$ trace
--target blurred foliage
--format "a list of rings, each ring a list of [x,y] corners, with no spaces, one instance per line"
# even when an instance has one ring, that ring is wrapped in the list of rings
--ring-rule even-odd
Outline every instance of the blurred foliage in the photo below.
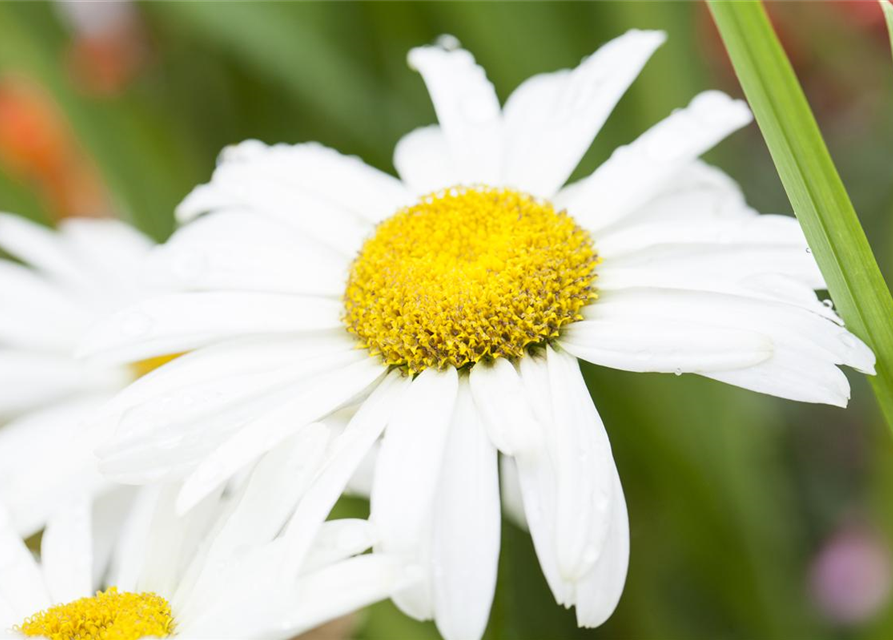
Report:
[[[704,5],[684,2],[414,3],[261,3],[167,2],[136,5],[148,50],[138,73],[117,92],[98,95],[85,90],[70,73],[71,28],[54,4],[0,3],[0,78],[27,77],[50,95],[86,156],[94,165],[114,210],[160,241],[173,230],[173,207],[196,184],[208,179],[220,148],[249,137],[277,143],[316,140],[392,172],[391,149],[403,133],[435,120],[421,79],[405,66],[407,49],[451,32],[477,56],[503,99],[528,75],[575,65],[604,41],[631,28],[664,28],[670,37],[617,108],[576,174],[586,175],[620,145],[709,87],[741,94]],[[834,622],[810,595],[811,565],[831,535],[853,520],[877,530],[888,547],[893,539],[893,445],[873,405],[865,380],[853,374],[854,397],[848,410],[790,404],[693,377],[627,374],[583,365],[591,390],[608,429],[629,503],[633,552],[626,592],[614,617],[600,630],[577,630],[572,612],[556,606],[539,571],[528,534],[505,523],[499,585],[487,637],[493,640],[559,638],[692,639],[811,638],[881,639],[893,637],[893,615],[888,602],[878,614],[856,623]],[[893,79],[885,25],[858,18],[842,3],[777,3],[769,7],[885,274],[893,271],[893,176],[889,150],[893,132]],[[791,212],[758,130],[737,133],[707,157],[737,178],[754,205],[764,211]],[[31,179],[6,168],[0,153],[0,208],[48,222],[59,217]],[[358,637],[368,640],[437,638],[432,625],[415,623],[384,602],[359,616]],[[354,500],[338,508],[343,515],[362,514],[365,507]]]

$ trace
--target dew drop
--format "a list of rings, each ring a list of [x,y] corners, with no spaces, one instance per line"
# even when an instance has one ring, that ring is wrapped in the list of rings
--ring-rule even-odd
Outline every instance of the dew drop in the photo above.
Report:
[[[822,303],[825,307],[829,309],[833,309],[833,301],[830,299],[826,299],[822,301]]]
[[[679,376],[681,376],[683,372],[682,372],[681,368],[677,368],[674,372],[674,375]]]
[[[806,249],[806,253],[811,254],[811,250],[808,246]]]
[[[448,51],[453,51],[461,48],[461,43],[455,36],[448,34],[443,34],[438,37],[435,42],[440,47]]]

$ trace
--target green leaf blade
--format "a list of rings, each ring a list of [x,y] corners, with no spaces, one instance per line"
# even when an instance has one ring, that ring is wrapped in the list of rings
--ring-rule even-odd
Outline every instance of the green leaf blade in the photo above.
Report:
[[[759,0],[740,2],[707,0],[743,89],[762,132],[786,192],[824,277],[833,300],[848,329],[867,343],[875,351],[877,375],[872,379],[872,386],[888,425],[893,429],[893,300],[848,195],[838,174],[798,80]],[[891,9],[885,8],[889,22]]]

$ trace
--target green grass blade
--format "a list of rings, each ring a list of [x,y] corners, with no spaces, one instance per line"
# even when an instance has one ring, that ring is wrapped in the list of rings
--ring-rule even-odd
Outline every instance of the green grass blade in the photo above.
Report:
[[[759,0],[739,2],[707,0],[734,67],[766,142],[784,187],[826,281],[834,303],[849,329],[873,349],[877,357],[877,376],[871,379],[874,391],[888,424],[893,429],[893,301],[854,209],[833,163],[800,85]]]
[[[893,2],[890,0],[879,0],[886,20],[890,36],[891,46],[893,46]]]

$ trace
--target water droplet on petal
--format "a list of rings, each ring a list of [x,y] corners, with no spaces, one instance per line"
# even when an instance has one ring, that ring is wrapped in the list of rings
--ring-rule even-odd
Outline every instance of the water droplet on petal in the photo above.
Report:
[[[677,376],[681,376],[683,372],[682,372],[681,368],[676,368],[674,372],[675,375]]]
[[[461,42],[455,36],[448,34],[443,34],[438,37],[435,42],[440,47],[448,51],[453,51],[461,48]]]
[[[806,249],[806,253],[811,254],[811,250],[808,246]]]
[[[825,307],[829,309],[833,309],[833,302],[831,299],[827,299],[822,301],[822,303]]]

